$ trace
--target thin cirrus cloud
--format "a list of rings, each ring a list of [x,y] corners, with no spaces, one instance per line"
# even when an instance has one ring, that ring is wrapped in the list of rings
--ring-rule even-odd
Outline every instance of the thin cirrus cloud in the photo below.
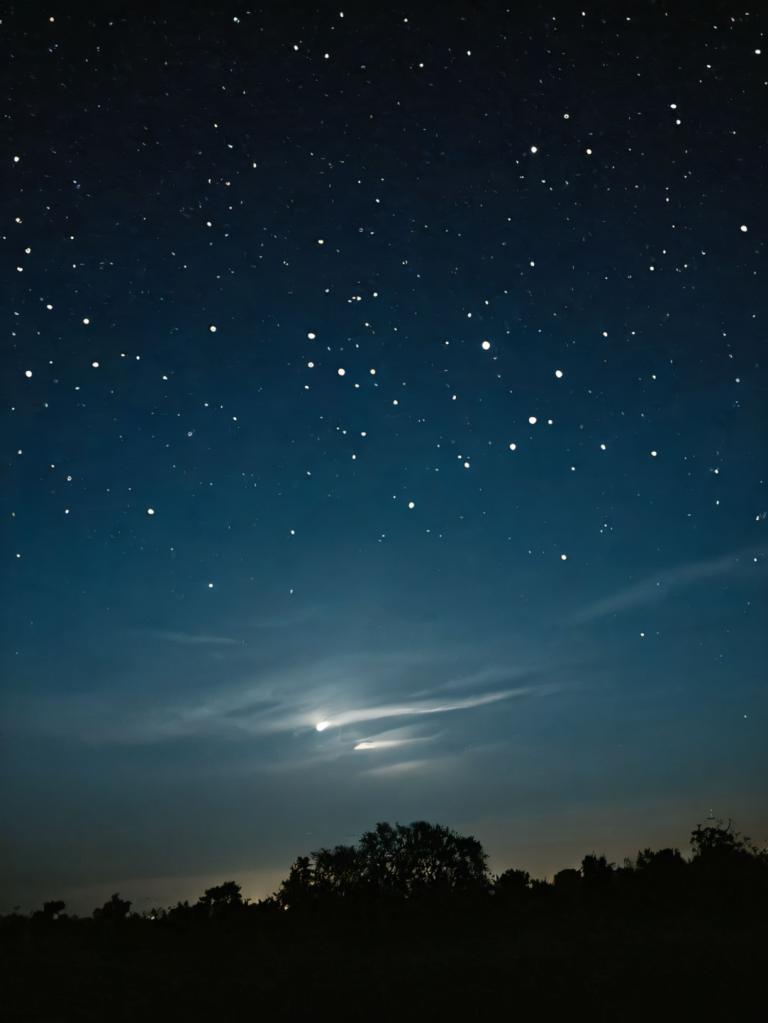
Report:
[[[686,563],[675,568],[644,579],[603,599],[590,603],[570,617],[570,624],[586,624],[633,608],[647,605],[664,598],[671,593],[702,582],[736,573],[752,562],[753,552],[740,552],[717,558]]]
[[[369,740],[362,740],[355,744],[353,748],[355,751],[382,750],[387,750],[403,746],[418,740],[414,739],[373,739]]]
[[[156,741],[175,737],[211,734],[221,734],[226,731],[234,731],[254,736],[296,732],[303,730],[326,732],[350,725],[369,723],[396,718],[404,719],[469,710],[528,694],[531,690],[527,687],[483,693],[451,701],[423,701],[353,707],[331,714],[320,713],[306,705],[292,708],[266,700],[259,709],[251,703],[246,714],[232,708],[228,711],[203,705],[175,713],[166,712],[137,724],[126,736],[143,741]],[[338,694],[334,701],[340,703],[342,699]]]
[[[397,651],[364,651],[342,656],[335,653],[314,659],[305,656],[253,666],[244,678],[223,683],[213,679],[190,687],[166,679],[164,662],[146,670],[139,687],[116,692],[103,688],[75,695],[54,693],[19,702],[13,715],[18,728],[66,735],[93,744],[157,744],[184,738],[268,737],[283,734],[318,733],[317,724],[324,723],[323,733],[329,739],[345,728],[401,719],[403,725],[420,723],[436,715],[462,714],[533,693],[543,695],[552,688],[546,684],[520,685],[520,673],[509,667],[455,669],[463,659],[460,652],[444,645],[431,652],[424,649]],[[401,740],[404,734],[360,734],[347,736],[349,751],[355,743]],[[385,746],[362,746],[360,751],[393,748]],[[463,692],[452,690],[460,679],[464,684]]]
[[[448,762],[451,758],[442,757],[433,759],[418,759],[377,766],[366,769],[365,774],[376,777],[389,777],[420,772],[426,769],[434,769]]]
[[[329,657],[294,667],[284,665],[254,683],[237,685],[172,710],[165,708],[153,723],[168,734],[200,734],[225,730],[257,735],[297,732],[308,729],[324,732],[342,727],[398,718],[404,719],[469,710],[527,694],[531,687],[510,687],[509,682],[514,673],[497,668],[481,673],[466,672],[465,679],[477,681],[481,676],[485,684],[478,693],[478,685],[467,684],[463,694],[439,694],[441,676],[456,677],[445,662],[447,652],[443,650],[430,662],[426,650],[410,650],[393,655],[390,651]],[[423,687],[416,688],[413,683],[416,676],[422,681],[425,674],[432,674],[431,699]],[[390,695],[399,691],[397,699],[381,700],[382,693]]]
[[[323,730],[333,727],[372,722],[388,718],[411,717],[432,714],[439,714],[471,709],[530,693],[528,686],[519,688],[479,694],[447,702],[425,701],[366,707],[345,710],[333,715],[322,715],[321,722],[324,726]],[[294,727],[303,723],[299,718],[293,722]]]
[[[152,630],[148,633],[152,638],[185,646],[242,646],[244,641],[225,636],[207,634],[189,633],[177,631],[166,631]]]

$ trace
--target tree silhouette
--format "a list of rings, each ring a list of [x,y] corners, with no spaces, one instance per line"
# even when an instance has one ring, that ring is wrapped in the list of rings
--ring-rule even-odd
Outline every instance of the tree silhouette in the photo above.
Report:
[[[379,823],[374,830],[363,835],[358,846],[364,878],[368,886],[376,892],[393,892],[406,898],[429,892],[441,894],[476,891],[486,888],[488,882],[486,856],[480,843],[472,837],[463,837],[445,827],[421,821],[408,826]]]
[[[656,879],[679,878],[686,869],[687,865],[678,849],[672,848],[665,848],[655,851],[648,848],[638,853],[635,865],[635,869],[640,873]]]
[[[111,897],[102,907],[94,909],[93,914],[94,919],[106,921],[119,921],[123,920],[127,917],[130,910],[131,902],[120,898],[118,893],[114,893]]]
[[[581,875],[585,885],[594,891],[605,891],[612,882],[614,875],[613,864],[609,864],[604,855],[597,856],[593,853],[585,856],[582,861],[581,868]]]
[[[214,908],[223,907],[239,906],[244,904],[241,892],[241,886],[233,881],[229,881],[205,890],[204,894],[199,898],[198,905]]]
[[[291,867],[288,878],[282,882],[280,889],[276,897],[279,903],[285,908],[305,908],[314,901],[314,872],[309,856],[299,856]]]
[[[582,883],[582,877],[579,870],[572,868],[565,868],[555,873],[553,880],[553,884],[556,891],[562,894],[573,894],[579,891]]]
[[[379,823],[374,830],[364,834],[356,846],[338,846],[313,852],[310,857],[300,857],[293,865],[288,879],[281,887],[278,897],[285,907],[305,906],[317,900],[385,897],[408,899],[426,896],[478,893],[488,889],[486,858],[480,843],[472,837],[461,836],[445,827],[421,821],[407,825]]]
[[[705,900],[710,909],[718,914],[749,916],[754,914],[761,901],[768,899],[768,856],[756,849],[749,838],[738,833],[730,820],[726,826],[720,821],[697,825],[691,835],[692,859],[690,866],[694,882],[699,890],[699,898]]]
[[[242,897],[240,885],[233,881],[229,881],[207,889],[198,901],[195,909],[208,917],[220,919],[227,918],[237,915],[244,908],[246,904]]]
[[[58,919],[66,907],[65,902],[61,900],[52,900],[44,903],[42,909],[33,914],[37,919],[41,919],[47,921],[52,921]]]
[[[510,868],[494,879],[492,886],[492,893],[494,901],[497,905],[513,912],[520,911],[531,903],[533,895],[530,876],[527,871],[518,869]]]
[[[314,884],[322,894],[341,897],[350,897],[361,892],[363,865],[355,846],[338,845],[332,849],[322,849],[313,854],[314,862]]]
[[[530,890],[531,879],[528,872],[520,869],[510,868],[505,871],[495,879],[493,886],[494,896],[510,899],[518,899],[525,896]]]
[[[698,824],[691,835],[691,844],[695,860],[715,861],[724,862],[739,859],[754,852],[749,837],[739,835],[730,820],[725,826],[719,821],[703,826]]]
[[[690,897],[690,864],[683,857],[678,849],[666,847],[655,851],[648,848],[638,852],[635,863],[628,868],[625,883],[639,899],[638,912],[661,909],[665,911],[678,910]]]

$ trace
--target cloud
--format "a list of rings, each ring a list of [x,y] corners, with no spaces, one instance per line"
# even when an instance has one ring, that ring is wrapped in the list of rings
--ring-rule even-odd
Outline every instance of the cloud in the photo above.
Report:
[[[183,645],[239,646],[243,645],[244,641],[225,636],[171,631],[148,630],[145,634],[160,640]]]
[[[516,696],[527,694],[530,690],[526,687],[521,687],[471,696],[447,702],[426,701],[366,707],[346,710],[322,719],[328,722],[326,727],[334,727],[380,720],[385,718],[418,716],[428,714],[438,714],[470,709],[501,701]]]
[[[372,750],[387,750],[409,744],[420,740],[414,739],[372,739],[368,740],[362,740],[356,743],[353,748],[355,751]]]
[[[259,739],[260,756],[272,764],[303,757],[341,755],[342,748],[351,754],[356,743],[376,743],[359,749],[394,749],[393,743],[409,738],[407,732],[437,715],[460,715],[531,694],[548,695],[554,687],[543,679],[522,685],[521,672],[497,654],[491,666],[473,665],[465,649],[443,642],[430,647],[339,652],[267,652],[246,647],[240,662],[226,670],[222,664],[207,665],[196,659],[194,676],[183,665],[169,674],[167,661],[156,661],[150,651],[142,654],[149,663],[136,667],[133,686],[110,690],[102,686],[77,693],[54,693],[17,700],[13,716],[16,727],[66,737],[91,744],[154,745],[182,739]],[[193,650],[207,640],[226,640],[230,638],[171,632],[162,635]],[[300,747],[280,741],[283,736],[316,735],[315,744]],[[372,734],[365,725],[391,721],[396,729]],[[329,722],[321,734],[315,730],[318,723]]]
[[[719,578],[736,572],[746,566],[753,553],[741,552],[717,558],[686,563],[664,572],[646,578],[633,585],[585,606],[569,618],[570,624],[586,624],[632,608],[646,605],[665,598],[673,592],[703,581]]]
[[[414,699],[413,677],[453,675],[448,664],[451,652],[445,648],[429,657],[429,651],[368,651],[361,653],[331,656],[298,664],[287,664],[267,671],[257,680],[213,689],[197,695],[187,694],[176,706],[153,707],[145,715],[141,728],[144,742],[185,735],[242,733],[255,736],[315,730],[319,722],[327,723],[322,732],[392,718],[410,718],[468,710],[529,693],[529,688],[498,685],[509,680],[500,669],[466,674],[467,679],[482,677],[487,686],[480,692],[470,690],[462,694],[437,696],[438,683],[432,698]],[[382,693],[391,696],[399,692],[401,697],[382,701]],[[123,720],[121,730],[128,724]]]
[[[462,674],[418,690],[413,695],[417,697],[427,696],[442,692],[471,689],[479,685],[492,685],[502,678],[509,681],[527,676],[531,673],[530,669],[524,667],[512,668],[508,665],[503,667],[494,664],[490,664],[467,673]]]
[[[416,760],[404,761],[370,768],[364,771],[364,774],[372,776],[395,776],[403,774],[408,774],[445,764],[450,759],[443,757],[430,760],[420,759]]]
[[[477,708],[530,693],[528,686],[482,693],[448,701],[414,701],[346,707],[334,712],[321,711],[317,707],[340,706],[354,702],[354,696],[336,691],[330,701],[328,696],[309,697],[305,694],[287,695],[281,699],[264,695],[258,700],[253,689],[230,701],[221,700],[166,712],[154,720],[146,722],[145,739],[177,736],[238,731],[254,736],[296,732],[309,729],[326,733],[334,729],[392,718],[405,718],[448,713]],[[322,730],[316,727],[322,722]]]

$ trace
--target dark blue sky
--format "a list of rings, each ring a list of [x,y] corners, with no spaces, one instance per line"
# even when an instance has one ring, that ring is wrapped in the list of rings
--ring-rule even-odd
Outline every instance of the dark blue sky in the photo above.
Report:
[[[297,853],[353,838],[379,820],[433,819],[482,839],[497,869],[516,864],[543,876],[596,848],[617,860],[648,844],[680,844],[710,812],[767,839],[765,269],[764,18],[724,5],[702,17],[641,2],[599,14],[539,6],[436,4],[380,12],[164,5],[156,16],[113,2],[89,17],[17,4],[3,21],[7,75],[2,194],[4,362],[2,797],[2,908],[60,896],[84,910],[118,887],[137,903],[173,901],[233,875],[253,897],[272,889]]]

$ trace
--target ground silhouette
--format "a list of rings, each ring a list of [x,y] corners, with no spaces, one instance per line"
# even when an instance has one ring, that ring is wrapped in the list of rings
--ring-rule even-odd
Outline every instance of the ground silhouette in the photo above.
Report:
[[[483,1019],[490,1014],[536,1013],[539,1019],[589,1014],[591,1020],[671,1019],[683,1012],[700,1018],[755,1018],[763,994],[768,900],[768,856],[727,823],[709,821],[693,830],[688,858],[675,849],[644,850],[618,867],[596,852],[584,856],[580,868],[561,869],[549,883],[514,867],[492,876],[480,842],[424,821],[407,825],[380,823],[355,845],[321,849],[297,858],[276,894],[256,903],[246,900],[235,880],[208,888],[197,901],[137,914],[117,892],[86,919],[68,915],[63,900],[50,900],[29,917],[14,913],[0,919],[3,1021],[199,1019]]]

